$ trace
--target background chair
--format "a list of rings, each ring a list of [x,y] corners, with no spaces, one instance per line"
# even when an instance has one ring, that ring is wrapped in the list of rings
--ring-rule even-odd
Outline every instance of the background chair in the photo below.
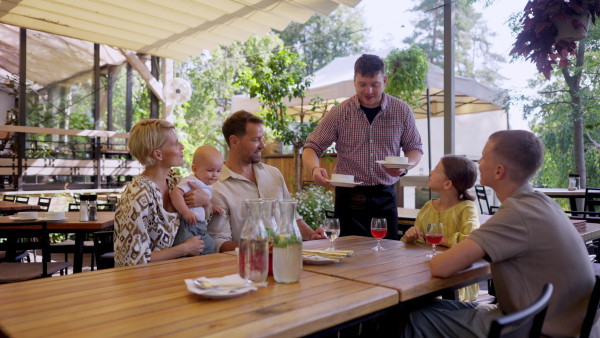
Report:
[[[15,196],[13,195],[4,195],[3,197],[3,201],[5,201],[14,202],[15,198]]]
[[[580,334],[580,338],[587,338],[590,336],[598,308],[600,304],[600,276],[596,275],[596,282],[589,302],[587,311],[582,327]]]
[[[16,196],[14,202],[19,203],[21,203],[28,204],[29,200],[29,197],[27,196]]]
[[[42,208],[39,209],[42,211],[49,211],[49,207],[51,202],[51,198],[49,198],[39,197],[37,205],[38,205]]]
[[[505,337],[540,337],[543,324],[548,306],[553,290],[553,285],[549,283],[544,286],[541,296],[531,305],[519,311],[496,319],[492,322],[488,338]]]
[[[107,196],[107,202],[108,204],[112,204],[115,205],[115,209],[118,203],[118,197],[116,196]]]
[[[476,185],[474,186],[478,201],[481,213],[484,214],[493,215],[497,211],[499,207],[497,206],[490,206],[487,196],[487,194],[485,186],[481,185]],[[485,209],[483,208],[483,204],[485,204]]]
[[[98,204],[97,205],[97,210],[100,211],[115,211],[116,209],[116,205],[114,204],[104,203],[100,203]]]
[[[80,204],[76,203],[69,203],[68,206],[68,211],[70,212],[75,211],[79,211],[80,209]]]
[[[97,270],[105,269],[114,268],[114,231],[100,231],[93,233],[94,245],[94,254],[96,259],[97,265]]]

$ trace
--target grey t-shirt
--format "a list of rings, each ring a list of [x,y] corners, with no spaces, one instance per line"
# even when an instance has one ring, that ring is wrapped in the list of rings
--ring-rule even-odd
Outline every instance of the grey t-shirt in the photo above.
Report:
[[[530,184],[525,184],[514,191],[512,195],[503,202],[498,212],[480,228],[472,232],[469,237],[483,248],[491,261],[491,269],[499,305],[505,313],[511,313],[528,306],[541,295],[543,285],[550,282],[554,285],[554,291],[549,306],[542,332],[548,336],[578,336],[584,318],[591,293],[595,282],[595,278],[583,240],[562,209],[551,199],[542,193],[533,190]]]

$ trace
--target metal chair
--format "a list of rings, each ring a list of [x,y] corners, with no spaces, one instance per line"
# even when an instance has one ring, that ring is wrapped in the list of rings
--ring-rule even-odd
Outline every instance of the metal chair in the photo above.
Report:
[[[94,245],[94,254],[96,259],[97,265],[97,270],[105,269],[114,268],[114,231],[100,231],[93,233]]]
[[[38,200],[38,204],[41,208],[39,209],[42,211],[49,211],[49,207],[51,202],[51,198],[47,198],[41,197]]]
[[[68,211],[70,212],[75,211],[79,211],[80,209],[80,204],[76,203],[69,203],[68,206]]]
[[[531,305],[519,311],[496,319],[492,322],[488,338],[507,337],[540,337],[543,324],[548,306],[553,290],[553,285],[550,282],[543,287],[541,296]]]
[[[29,200],[30,197],[26,196],[16,196],[14,202],[19,203],[21,203],[28,204]]]
[[[102,211],[108,211],[108,212],[117,210],[116,209],[116,205],[114,204],[104,203],[101,203],[97,204],[97,211],[101,212]]]
[[[13,195],[4,195],[3,197],[3,201],[5,201],[14,202],[15,198],[15,196]]]
[[[477,197],[481,213],[484,214],[493,215],[497,211],[499,207],[495,206],[490,206],[487,196],[487,194],[485,186],[481,185],[476,185],[474,186]],[[482,202],[485,203],[485,211],[483,208]]]
[[[597,311],[600,304],[600,276],[596,275],[596,282],[589,302],[587,311],[582,327],[579,338],[587,338],[590,336],[592,328],[594,325],[594,320],[596,316]],[[599,263],[594,265],[600,265]]]
[[[107,202],[108,204],[112,204],[116,206],[118,203],[118,197],[116,196],[107,196]]]
[[[570,215],[569,217],[573,219],[581,219],[587,222],[592,223],[600,223],[600,188],[595,188],[591,187],[586,189],[584,200],[584,207],[583,211],[570,210],[565,212]]]

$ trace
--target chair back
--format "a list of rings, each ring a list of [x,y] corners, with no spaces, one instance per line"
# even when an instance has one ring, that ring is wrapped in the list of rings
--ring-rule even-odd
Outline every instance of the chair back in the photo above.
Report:
[[[76,203],[69,203],[68,207],[68,211],[72,212],[73,211],[79,211],[80,209],[80,204]]]
[[[492,323],[488,337],[492,338],[501,337],[540,337],[543,324],[548,306],[553,290],[553,285],[550,282],[543,287],[541,296],[531,305],[519,311],[496,319]]]
[[[49,198],[39,197],[38,201],[38,205],[42,208],[39,209],[43,211],[48,211],[51,202],[51,198]]]
[[[588,308],[583,323],[580,334],[579,338],[587,338],[590,336],[593,325],[594,327],[594,322],[598,308],[600,304],[600,276],[596,275],[596,281],[590,300],[588,304]]]
[[[589,219],[592,221],[595,220],[600,222],[600,188],[586,188],[584,210],[588,212],[584,214],[584,218]]]
[[[3,201],[5,201],[14,202],[15,198],[15,196],[13,195],[4,195],[3,197]]]
[[[29,197],[27,196],[16,196],[14,202],[19,203],[21,203],[28,204],[29,200]]]
[[[118,197],[116,196],[107,196],[107,203],[112,204],[116,206],[118,203]]]
[[[97,204],[97,211],[101,212],[103,211],[107,212],[116,210],[116,205],[114,204],[104,203],[101,203]]]
[[[96,259],[97,265],[98,270],[112,268],[114,268],[114,231],[99,231],[93,233],[94,247],[94,254]]]
[[[490,211],[490,206],[487,198],[487,194],[484,186],[482,185],[475,185],[474,187],[481,213],[484,214],[491,214]],[[485,210],[482,204],[483,202],[485,205]]]

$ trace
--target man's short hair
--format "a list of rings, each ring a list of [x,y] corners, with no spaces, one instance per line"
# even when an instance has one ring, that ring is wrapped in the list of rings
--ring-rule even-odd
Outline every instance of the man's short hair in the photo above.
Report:
[[[497,159],[499,163],[507,167],[507,177],[514,182],[523,184],[530,180],[539,169],[543,163],[544,151],[544,147],[540,139],[531,132],[524,130],[503,130],[494,133],[489,137],[489,141],[494,142],[491,150],[493,154]]]
[[[385,75],[385,65],[383,61],[379,56],[375,55],[368,54],[364,54],[356,60],[354,68],[354,75],[359,74],[366,77],[372,77],[376,76],[380,71],[382,75]]]
[[[230,146],[230,136],[234,135],[239,138],[242,138],[246,133],[246,127],[247,123],[263,124],[263,120],[254,114],[251,113],[244,110],[241,110],[234,113],[230,116],[227,119],[223,124],[222,131],[228,146]]]
[[[150,166],[155,164],[155,160],[152,156],[152,152],[160,148],[167,138],[170,130],[174,130],[175,128],[173,124],[165,120],[157,119],[147,119],[137,122],[131,130],[127,145],[130,153],[144,166]]]

